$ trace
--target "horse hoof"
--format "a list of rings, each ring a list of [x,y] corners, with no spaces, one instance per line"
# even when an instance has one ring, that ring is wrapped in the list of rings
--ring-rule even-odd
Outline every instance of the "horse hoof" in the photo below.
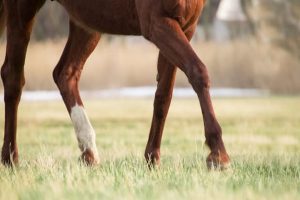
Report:
[[[154,169],[160,166],[160,160],[158,159],[146,159],[147,165],[150,170]]]
[[[87,165],[89,166],[93,166],[99,164],[100,161],[99,160],[98,154],[93,152],[91,149],[88,149],[84,151],[81,156],[80,159],[82,161]]]
[[[150,151],[146,151],[144,155],[145,159],[146,159],[147,165],[149,169],[152,169],[159,166],[160,164],[160,151],[158,150],[154,150]]]
[[[1,162],[4,166],[11,167],[13,166],[13,164],[10,159],[11,158],[6,158],[2,157],[1,160]]]
[[[2,157],[1,162],[5,167],[11,167],[18,166],[18,159],[14,159],[12,162],[10,158],[3,158]]]
[[[1,163],[5,166],[10,167],[17,166],[18,164],[18,154],[16,153],[11,154],[9,153],[10,152],[6,153],[2,151],[1,159]]]
[[[225,153],[226,154],[216,153],[210,153],[207,158],[206,161],[207,168],[210,170],[225,170],[229,168],[230,168],[230,161],[229,156]]]

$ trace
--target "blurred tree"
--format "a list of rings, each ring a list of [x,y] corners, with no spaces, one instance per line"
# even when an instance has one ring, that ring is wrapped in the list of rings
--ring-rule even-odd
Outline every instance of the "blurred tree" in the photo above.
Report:
[[[55,39],[55,38],[66,37],[68,34],[69,19],[67,14],[63,7],[56,2],[54,1],[46,1],[46,3],[45,4],[37,15],[36,21],[35,24],[33,31],[32,38],[36,40]]]
[[[245,9],[246,5],[244,0],[222,0],[219,5],[219,7],[217,11],[215,22],[215,38],[218,40],[231,40],[243,38],[247,38],[249,35],[251,36],[253,32],[252,29],[251,21]]]
[[[223,40],[226,38],[232,39],[243,38],[253,35],[255,33],[253,24],[249,17],[246,7],[248,6],[249,0],[241,0],[240,2],[242,6],[242,10],[245,20],[234,20],[224,21],[216,18],[216,16],[219,11],[220,3],[225,0],[208,0],[204,9],[201,17],[199,22],[202,32],[202,37],[206,40]],[[240,3],[235,1],[233,4]],[[229,13],[233,10],[228,10]],[[231,2],[229,0],[226,4]]]
[[[200,26],[203,28],[204,38],[205,40],[209,40],[212,39],[213,34],[212,33],[212,28],[218,8],[219,4],[221,0],[207,0],[206,3],[205,8],[203,9],[201,17],[199,21]]]
[[[250,26],[250,32],[255,33],[256,35],[261,41],[284,48],[300,57],[300,20],[300,0],[242,0],[241,2]],[[55,1],[46,1],[46,5],[41,10],[38,14],[35,27],[34,28],[32,38],[36,40],[45,40],[43,39],[66,37],[68,33],[68,16],[63,8]],[[213,26],[215,21],[215,17],[221,0],[208,0],[202,14],[202,16],[199,22],[201,29],[202,37],[207,40],[214,39]]]
[[[300,0],[247,0],[247,8],[249,12],[255,27],[257,37],[265,43],[278,46],[287,50],[295,55],[300,58],[300,19]]]

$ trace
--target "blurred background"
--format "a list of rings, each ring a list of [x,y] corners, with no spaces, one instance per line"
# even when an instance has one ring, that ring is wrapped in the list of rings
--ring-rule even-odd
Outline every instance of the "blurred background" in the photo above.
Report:
[[[238,89],[246,91],[259,91],[270,94],[300,94],[300,0],[207,0],[206,5],[199,23],[197,31],[193,39],[192,44],[197,53],[207,66],[211,75],[212,87],[216,89]],[[154,91],[158,50],[155,46],[140,37],[131,37],[104,35],[95,51],[90,57],[85,66],[80,84],[81,90],[88,91],[134,87],[140,87],[136,92],[141,93],[147,89]],[[30,91],[43,90],[57,90],[52,78],[52,72],[62,52],[68,36],[68,16],[59,4],[48,0],[37,16],[30,44],[28,50],[25,69],[26,75],[26,82],[25,89]],[[181,71],[178,71],[176,84],[177,88],[190,88],[188,81]],[[0,46],[1,62],[3,62],[5,51],[5,36],[2,36]]]

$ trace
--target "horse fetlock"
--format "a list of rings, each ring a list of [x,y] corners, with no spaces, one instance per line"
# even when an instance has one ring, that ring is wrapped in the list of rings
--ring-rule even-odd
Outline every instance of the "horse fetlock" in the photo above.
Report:
[[[206,137],[206,139],[205,143],[209,148],[212,152],[217,152],[221,151],[222,152],[226,152],[224,143],[222,139],[221,135],[217,134],[215,135],[211,135],[208,137]]]

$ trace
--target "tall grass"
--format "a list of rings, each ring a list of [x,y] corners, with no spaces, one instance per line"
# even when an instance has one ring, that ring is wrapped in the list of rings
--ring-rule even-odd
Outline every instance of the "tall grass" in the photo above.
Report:
[[[148,99],[132,100],[127,99],[91,101],[84,102],[97,135],[97,145],[100,151],[101,165],[91,168],[79,164],[78,159],[80,154],[72,125],[62,102],[44,102],[38,103],[20,102],[18,138],[20,158],[20,166],[13,171],[0,165],[0,199],[143,199],[238,199],[251,199],[255,200],[276,199],[296,200],[300,198],[300,133],[300,113],[294,111],[300,109],[299,97],[287,98],[273,97],[256,99],[213,99],[219,120],[223,128],[223,138],[232,161],[232,166],[230,170],[222,172],[210,172],[206,169],[205,161],[208,151],[204,144],[204,136],[199,103],[196,99],[174,99],[171,106],[164,133],[161,151],[162,155],[161,166],[156,170],[149,171],[143,158],[143,154],[150,127],[152,112],[152,100]],[[3,115],[0,115],[0,129],[3,129]],[[4,106],[0,106],[0,112],[3,113]]]

